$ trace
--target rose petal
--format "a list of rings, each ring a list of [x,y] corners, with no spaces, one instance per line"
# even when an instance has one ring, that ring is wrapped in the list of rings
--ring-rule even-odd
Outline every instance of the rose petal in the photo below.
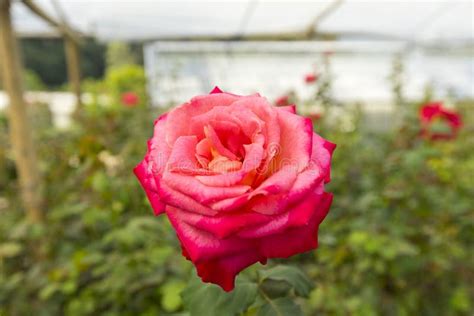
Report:
[[[235,278],[238,273],[247,267],[259,261],[264,264],[266,263],[266,259],[258,253],[253,251],[250,251],[241,253],[218,259],[200,262],[196,264],[197,273],[204,282],[210,282],[219,285],[223,290],[228,292],[234,289],[235,283]]]
[[[225,93],[218,93],[214,94],[194,97],[189,103],[186,103],[176,108],[169,113],[166,125],[166,141],[171,147],[179,136],[194,135],[190,133],[190,125],[185,123],[189,121],[189,119],[210,111],[213,108],[217,106],[227,106],[238,100],[241,97]]]
[[[244,194],[252,188],[246,185],[237,185],[225,187],[215,187],[207,186],[195,179],[202,176],[191,176],[169,172],[165,172],[162,179],[168,186],[189,196],[200,203],[206,204],[220,200],[237,196]]]
[[[279,165],[290,164],[294,165],[297,169],[299,173],[306,168],[310,160],[312,151],[312,146],[313,126],[311,120],[303,117],[282,111],[278,111],[278,119],[281,131],[280,136],[280,152],[276,158]]]
[[[214,175],[209,175],[197,176],[195,177],[198,181],[207,186],[216,187],[226,187],[235,185],[241,182],[251,171],[256,169],[260,165],[264,155],[264,150],[262,146],[263,140],[256,140],[258,142],[247,145],[243,145],[246,153],[241,169],[237,171]]]
[[[260,239],[260,251],[266,258],[286,258],[296,254],[308,251],[317,247],[318,243],[318,227],[319,225],[327,214],[331,205],[333,196],[329,193],[324,193],[319,207],[312,217],[308,225],[300,227],[291,228],[279,234],[273,235]]]
[[[300,202],[297,205],[291,206],[287,212],[274,216],[272,220],[258,227],[252,227],[245,229],[238,233],[238,236],[244,238],[260,238],[279,233],[291,227],[307,225],[312,215],[318,211],[323,194],[323,188],[321,185],[317,190],[309,194]]]
[[[177,139],[174,145],[171,153],[168,160],[166,171],[182,173],[188,175],[203,175],[216,174],[210,170],[202,168],[199,162],[197,161],[195,152],[197,143],[197,138],[194,136],[182,136]]]
[[[170,154],[171,152],[171,147],[165,142],[161,140],[165,138],[166,132],[166,125],[168,114],[164,114],[157,119],[154,123],[154,134],[152,138],[148,141],[148,151],[144,158],[149,162],[154,173],[162,173],[164,170]]]
[[[179,191],[175,190],[162,181],[155,178],[155,180],[157,187],[157,191],[159,195],[161,201],[168,206],[172,206],[189,211],[205,215],[216,215],[218,212],[198,202],[189,196]]]
[[[157,192],[157,188],[152,174],[148,167],[148,163],[144,160],[134,168],[134,172],[143,188],[152,207],[155,215],[157,216],[165,211],[165,204],[162,203],[159,196]]]
[[[278,109],[284,111],[289,112],[295,114],[296,114],[296,107],[293,103],[292,105],[282,106],[278,107]]]
[[[176,231],[178,237],[190,258],[195,263],[210,260],[250,250],[254,247],[253,241],[234,238],[227,238],[221,239],[216,237],[210,233],[192,226],[185,222],[183,218],[188,213],[183,213],[178,209],[167,205],[166,212],[171,223]]]
[[[272,217],[250,211],[248,212],[228,214],[218,214],[215,216],[207,216],[195,213],[188,212],[180,210],[182,220],[188,224],[201,230],[211,233],[218,238],[225,238],[244,229],[249,229],[250,227],[265,223],[271,220]]]

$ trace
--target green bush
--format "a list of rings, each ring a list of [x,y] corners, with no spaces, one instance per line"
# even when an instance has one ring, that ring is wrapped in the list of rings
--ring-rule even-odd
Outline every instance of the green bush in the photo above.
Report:
[[[404,110],[403,126],[384,133],[374,134],[363,129],[357,115],[352,116],[352,129],[337,123],[330,125],[322,119],[316,126],[325,137],[338,144],[333,163],[332,180],[328,188],[335,196],[332,209],[320,228],[320,245],[318,250],[283,260],[270,260],[268,266],[253,266],[240,276],[235,291],[227,295],[214,285],[203,284],[196,279],[192,265],[182,257],[178,241],[166,218],[156,218],[131,170],[143,156],[157,111],[144,106],[132,108],[118,106],[106,107],[95,104],[84,107],[71,130],[57,131],[39,121],[34,127],[46,188],[47,218],[43,226],[25,223],[16,191],[16,178],[5,132],[0,134],[0,315],[169,315],[178,313],[189,315],[279,315],[470,315],[473,309],[474,264],[472,258],[474,239],[473,207],[474,179],[473,102],[458,103],[466,124],[456,141],[428,142],[417,137],[416,104]],[[143,78],[143,71],[134,65],[109,71],[105,83],[114,93],[143,88],[134,85]],[[0,131],[5,131],[6,119],[0,118]]]
[[[146,103],[146,80],[145,73],[143,67],[136,65],[124,65],[116,67],[109,68],[106,73],[105,80],[105,84],[115,101],[119,104],[122,94],[126,92],[133,92],[138,95],[142,104]]]

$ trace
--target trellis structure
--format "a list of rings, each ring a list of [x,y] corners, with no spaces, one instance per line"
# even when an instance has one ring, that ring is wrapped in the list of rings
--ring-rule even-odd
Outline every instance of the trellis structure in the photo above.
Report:
[[[40,222],[44,217],[42,187],[42,183],[36,157],[35,145],[32,138],[26,103],[23,96],[24,92],[22,81],[22,67],[20,59],[19,49],[17,45],[11,17],[11,0],[0,0],[0,68],[2,75],[4,87],[9,97],[8,113],[9,117],[9,132],[18,174],[21,194],[28,220],[32,222]],[[79,43],[78,36],[63,22],[56,21],[30,0],[22,0],[24,4],[39,17],[58,29],[65,39],[65,48],[67,60],[69,80],[77,99],[77,105],[81,105],[79,52],[78,47]]]

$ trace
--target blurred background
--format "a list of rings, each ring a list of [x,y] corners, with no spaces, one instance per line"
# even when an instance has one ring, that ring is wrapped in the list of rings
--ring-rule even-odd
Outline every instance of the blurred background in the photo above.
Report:
[[[474,311],[474,7],[473,1],[300,1],[242,0],[210,1],[0,0],[0,271],[0,315],[392,315],[472,315]],[[215,86],[238,95],[259,92],[277,106],[296,104],[298,113],[311,118],[318,133],[338,145],[333,162],[332,180],[327,189],[336,195],[330,213],[320,228],[319,250],[251,268],[241,275],[235,292],[226,295],[215,287],[195,282],[193,266],[182,257],[178,241],[166,218],[156,218],[131,170],[143,158],[156,116],[196,95],[208,93]],[[428,118],[424,113],[441,104],[443,109]]]

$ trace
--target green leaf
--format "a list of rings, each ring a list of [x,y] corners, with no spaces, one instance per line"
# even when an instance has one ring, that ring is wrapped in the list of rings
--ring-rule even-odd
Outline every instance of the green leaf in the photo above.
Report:
[[[22,250],[22,245],[18,243],[11,242],[8,242],[0,244],[0,258],[4,258],[13,257],[19,254]]]
[[[250,305],[255,301],[257,294],[257,285],[250,282],[237,280],[235,288],[230,292],[223,291],[219,286],[212,284],[206,284],[194,277],[190,284],[182,293],[183,301],[187,311],[189,310],[191,316],[209,316],[236,315],[247,310]]]
[[[184,282],[177,280],[172,280],[163,285],[160,289],[162,295],[161,304],[166,311],[171,312],[176,311],[180,307],[182,303],[182,299],[180,295],[186,285]]]
[[[91,184],[92,187],[94,191],[99,192],[103,192],[108,189],[109,185],[109,179],[105,173],[101,171],[97,171],[92,175]]]
[[[262,290],[271,298],[275,298],[280,297],[287,296],[290,291],[293,287],[292,285],[285,281],[280,280],[266,279],[260,284],[261,291]]]
[[[263,284],[267,280],[283,281],[287,283],[293,287],[297,295],[305,297],[308,297],[310,293],[313,288],[313,284],[305,274],[299,269],[295,267],[291,266],[286,266],[280,265],[265,271],[261,272],[261,278]]]
[[[259,309],[257,316],[302,316],[303,314],[301,308],[294,302],[290,298],[286,297],[284,298],[279,298],[274,300],[270,300]]]

